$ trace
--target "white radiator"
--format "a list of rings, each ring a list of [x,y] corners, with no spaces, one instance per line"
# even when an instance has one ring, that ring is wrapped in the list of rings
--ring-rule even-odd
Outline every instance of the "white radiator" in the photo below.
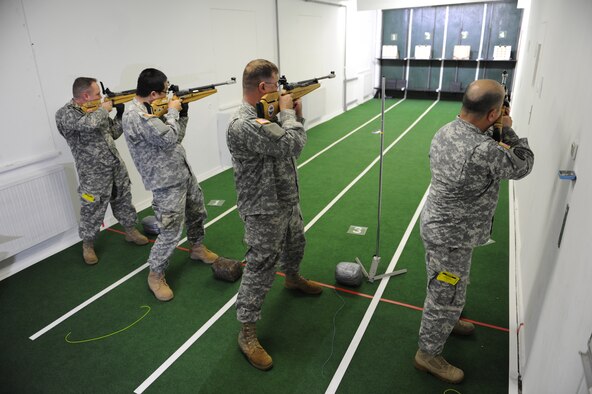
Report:
[[[321,119],[322,116],[326,115],[327,112],[326,107],[326,88],[322,86],[321,87],[313,91],[309,94],[302,97],[303,113],[307,125],[311,126]]]
[[[78,225],[70,196],[64,168],[60,166],[53,166],[30,175],[23,179],[0,186],[0,261],[5,259]]]

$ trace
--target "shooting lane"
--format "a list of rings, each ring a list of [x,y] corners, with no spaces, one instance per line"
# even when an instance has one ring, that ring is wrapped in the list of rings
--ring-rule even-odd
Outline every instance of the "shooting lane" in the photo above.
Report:
[[[184,238],[171,258],[167,279],[176,294],[173,302],[159,303],[146,287],[146,262],[150,249],[129,244],[109,211],[96,247],[101,262],[92,268],[83,264],[75,228],[38,246],[46,255],[22,266],[19,261],[38,254],[27,251],[0,262],[0,329],[3,346],[0,356],[0,387],[7,392],[99,392],[250,393],[254,392],[423,393],[501,393],[516,386],[517,323],[526,321],[521,344],[530,364],[530,392],[545,392],[543,384],[564,385],[576,393],[571,381],[582,381],[580,359],[573,360],[590,328],[588,315],[569,316],[563,303],[552,301],[553,310],[544,310],[544,299],[592,300],[583,290],[587,270],[566,282],[565,262],[588,268],[575,246],[588,232],[590,217],[581,188],[589,185],[580,160],[589,160],[589,136],[581,135],[578,182],[546,178],[559,168],[578,170],[573,153],[566,161],[555,145],[566,151],[585,124],[579,120],[591,93],[573,93],[577,99],[554,120],[545,115],[558,112],[546,92],[559,91],[566,81],[575,86],[575,77],[548,72],[558,65],[550,54],[562,48],[561,31],[553,24],[531,27],[532,40],[520,44],[528,67],[517,64],[520,11],[514,1],[433,5],[366,11],[361,0],[356,7],[329,0],[228,0],[179,3],[173,18],[158,3],[105,1],[100,8],[67,0],[53,4],[21,0],[6,0],[0,7],[3,30],[12,30],[1,43],[15,57],[6,86],[17,92],[16,80],[24,80],[19,98],[33,97],[29,111],[17,107],[11,119],[22,118],[30,132],[11,136],[0,157],[0,176],[20,177],[32,168],[12,169],[24,157],[41,158],[32,171],[54,163],[66,168],[68,201],[77,212],[76,177],[68,147],[57,131],[52,116],[68,99],[72,80],[81,74],[99,77],[113,92],[134,88],[137,75],[145,67],[161,68],[181,90],[238,77],[235,85],[221,86],[216,94],[191,104],[185,148],[203,189],[209,215],[205,237],[209,247],[237,260],[244,256],[243,225],[236,210],[236,194],[223,136],[228,118],[240,102],[241,68],[254,57],[273,59],[292,83],[336,70],[336,79],[322,80],[320,88],[303,98],[309,133],[308,142],[298,161],[302,209],[308,241],[301,273],[325,286],[321,297],[305,297],[285,289],[279,274],[266,300],[258,338],[274,359],[274,368],[264,373],[249,365],[235,343],[239,327],[232,301],[240,284],[214,280],[210,266],[190,261]],[[508,87],[523,97],[514,102],[516,130],[534,143],[540,172],[514,186],[502,182],[492,244],[475,249],[464,317],[478,325],[474,337],[450,339],[444,351],[447,359],[465,370],[465,382],[454,387],[412,368],[425,291],[424,250],[413,217],[429,184],[428,149],[433,134],[458,114],[461,94],[472,79],[485,77],[499,80],[503,70],[508,70]],[[387,77],[384,168],[379,275],[396,259],[396,269],[407,268],[407,274],[390,278],[371,317],[367,315],[381,281],[352,288],[335,283],[335,265],[359,256],[368,268],[376,243],[380,101],[375,98],[380,74]],[[583,38],[592,34],[584,18],[592,9],[584,0],[568,0],[572,7],[542,0],[535,16],[550,20],[566,12],[559,26],[575,28]],[[513,281],[510,227],[522,223],[524,274],[525,317],[520,318],[512,303],[518,303]],[[139,219],[152,215],[150,193],[144,190],[123,139],[116,144],[130,171]],[[572,206],[560,252],[557,246],[557,233],[568,203]],[[509,60],[493,60],[495,46],[512,46]],[[415,45],[431,45],[430,59],[415,58]],[[455,45],[470,45],[469,59],[455,58]],[[511,196],[521,203],[521,218],[511,219]],[[398,45],[398,58],[383,56],[383,45]],[[91,28],[72,34],[72,23],[83,20]],[[155,28],[148,34],[138,34],[148,23]],[[2,107],[14,108],[5,94]],[[536,332],[539,320],[549,325]],[[18,124],[9,123],[10,129],[23,130]],[[190,29],[168,33],[181,25]],[[27,145],[23,135],[36,143]]]
[[[23,349],[34,358],[30,368],[41,370],[49,355],[65,362],[60,380],[49,379],[54,370],[38,373],[32,386],[20,381],[25,388],[40,385],[49,392],[65,386],[80,387],[82,377],[90,387],[101,387],[108,391],[136,389],[205,324],[208,329],[157,378],[145,388],[149,393],[175,388],[175,392],[216,392],[224,381],[224,392],[251,392],[261,389],[260,377],[237,350],[235,340],[237,325],[233,308],[228,308],[208,326],[208,321],[232,299],[239,285],[214,280],[208,266],[190,261],[182,246],[173,256],[167,277],[177,293],[174,302],[163,304],[151,298],[145,288],[144,272],[135,275],[36,340],[19,340],[7,346]],[[263,320],[259,326],[261,340],[274,357],[276,365],[266,376],[265,389],[298,392],[308,389],[324,391],[341,360],[378,284],[365,283],[353,293],[333,291],[336,262],[350,260],[356,255],[369,256],[374,247],[377,169],[376,164],[331,207],[331,202],[376,158],[379,139],[373,132],[380,127],[380,102],[372,100],[310,130],[309,143],[299,159],[303,214],[307,228],[308,246],[303,264],[304,274],[328,286],[320,298],[308,298],[293,294],[282,287],[283,279],[278,277],[266,301]],[[459,103],[424,100],[387,100],[385,146],[389,146],[408,131],[385,156],[382,264],[384,270],[429,182],[427,152],[432,134],[458,112]],[[39,321],[49,322],[143,265],[149,248],[135,248],[122,241],[118,224],[104,234],[98,247],[104,257],[92,276],[82,274],[85,267],[73,263],[78,257],[78,248],[74,246],[5,281],[6,296],[29,280],[36,290],[17,302],[24,308],[18,314],[37,309],[36,304],[43,297],[45,307],[32,323],[11,328],[11,336],[23,331],[31,334],[40,327]],[[384,377],[374,382],[379,393],[388,387],[447,387],[415,370],[408,360],[415,344],[420,312],[384,302],[364,339],[360,352],[346,375],[344,386],[356,392],[364,387],[356,375],[371,372]],[[231,171],[227,170],[201,183],[208,200],[224,200],[223,206],[208,206],[211,224],[207,229],[208,244],[234,257],[244,255],[244,246],[238,241],[242,235],[242,224],[235,210],[216,220],[231,208],[235,199]],[[383,298],[420,306],[425,283],[422,249],[415,233],[411,252],[406,248],[402,264],[410,270],[407,277],[394,278]],[[142,304],[152,308],[144,319],[128,330],[104,340],[76,345],[66,343],[63,338],[69,331],[74,339],[96,338],[129,324],[140,315]],[[369,350],[372,358],[385,360],[385,367],[402,375],[380,374],[378,369],[361,368],[357,363],[366,364],[365,349]],[[68,280],[61,280],[59,290],[43,280],[56,270],[68,274]],[[483,335],[485,339],[462,344],[462,348],[490,346],[491,337]],[[347,234],[350,225],[366,226],[369,230],[365,236]],[[498,370],[507,370],[507,353],[499,350]],[[487,377],[478,375],[465,387],[476,387]],[[500,314],[507,313],[507,299],[499,302]],[[96,374],[96,360],[109,360]],[[404,335],[384,335],[383,330]],[[3,297],[3,306],[10,303],[9,297]],[[125,263],[118,262],[121,255],[127,256]],[[293,372],[298,371],[299,378],[294,381]],[[496,389],[508,385],[502,380]],[[141,217],[152,213],[144,210]]]

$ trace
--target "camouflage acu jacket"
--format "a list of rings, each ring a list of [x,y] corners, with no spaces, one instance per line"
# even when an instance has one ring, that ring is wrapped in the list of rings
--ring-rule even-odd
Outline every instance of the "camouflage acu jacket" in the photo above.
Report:
[[[78,173],[80,177],[90,174],[99,174],[110,172],[115,165],[124,165],[114,142],[122,133],[121,121],[117,118],[113,121],[105,109],[101,108],[93,112],[86,113],[72,100],[57,111],[55,116],[57,128],[61,135],[65,138],[74,158]]]
[[[237,207],[241,215],[263,214],[277,212],[281,207],[292,206],[299,202],[299,196],[296,161],[306,142],[307,138],[303,125],[304,119],[297,120],[294,110],[285,110],[280,113],[281,122],[277,121],[272,122],[257,118],[256,109],[248,103],[243,103],[231,119],[227,132],[227,144],[232,157],[235,181],[238,197]]]
[[[506,146],[499,144],[488,135],[472,124],[458,118],[441,128],[435,135],[432,141],[429,155],[432,178],[429,194],[421,215],[420,229],[422,238],[430,243],[452,247],[472,247],[485,243],[489,239],[493,216],[498,200],[500,179],[521,179],[531,172],[534,162],[534,155],[529,147],[527,139],[519,139],[511,128],[504,128],[504,142]]]
[[[134,99],[130,107],[123,116],[123,128],[128,147],[135,164],[142,178],[146,190],[154,190],[180,184],[188,179],[191,174],[191,170],[186,158],[186,153],[181,143],[184,138],[188,117],[179,118],[179,112],[175,109],[170,109],[161,119],[148,113],[145,105]]]

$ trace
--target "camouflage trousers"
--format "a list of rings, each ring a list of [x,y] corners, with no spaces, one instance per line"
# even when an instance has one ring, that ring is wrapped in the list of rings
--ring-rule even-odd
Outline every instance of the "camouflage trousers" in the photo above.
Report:
[[[445,343],[453,328],[459,319],[466,302],[466,293],[470,271],[472,253],[473,249],[469,247],[451,248],[445,246],[430,244],[424,240],[426,255],[427,285],[427,295],[425,300],[420,329],[418,346],[421,350],[432,355],[438,355],[442,353]],[[441,275],[442,271],[453,275]],[[457,283],[453,284],[455,277],[459,278]]]
[[[137,219],[137,214],[135,208],[132,203],[131,188],[131,183],[125,166],[114,166],[111,172],[94,174],[79,174],[80,185],[78,189],[81,203],[80,214],[79,234],[82,239],[86,241],[91,241],[96,238],[102,223],[109,203],[111,206],[113,214],[120,224],[126,228],[135,226]]]
[[[293,275],[299,272],[300,263],[304,255],[305,241],[303,221],[299,205],[295,205],[275,214],[249,215],[243,218],[245,225],[245,240],[248,246],[246,254],[246,265],[244,269],[236,303],[238,321],[242,323],[255,322],[261,318],[261,309],[265,298],[275,278],[276,266],[279,262],[279,268],[287,275]]]
[[[201,243],[205,235],[204,222],[207,217],[207,213],[204,203],[203,193],[199,184],[194,176],[190,176],[188,180],[182,184],[166,188],[153,190],[153,201],[152,205],[158,224],[160,232],[151,250],[148,260],[151,272],[163,273],[168,266],[169,259],[174,251],[181,237],[184,223],[187,228],[187,237],[190,244]]]

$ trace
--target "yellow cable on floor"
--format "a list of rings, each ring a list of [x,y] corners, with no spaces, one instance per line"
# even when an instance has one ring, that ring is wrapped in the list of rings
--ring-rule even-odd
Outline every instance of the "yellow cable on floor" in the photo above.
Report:
[[[145,305],[140,307],[141,308],[147,308],[147,311],[138,319],[134,322],[128,326],[124,328],[106,335],[101,336],[99,337],[81,340],[69,340],[68,338],[71,333],[70,331],[65,337],[65,341],[72,344],[82,343],[104,339],[110,336],[117,334],[126,330],[130,328],[140,321],[141,320],[149,313],[151,309],[149,306]]]

